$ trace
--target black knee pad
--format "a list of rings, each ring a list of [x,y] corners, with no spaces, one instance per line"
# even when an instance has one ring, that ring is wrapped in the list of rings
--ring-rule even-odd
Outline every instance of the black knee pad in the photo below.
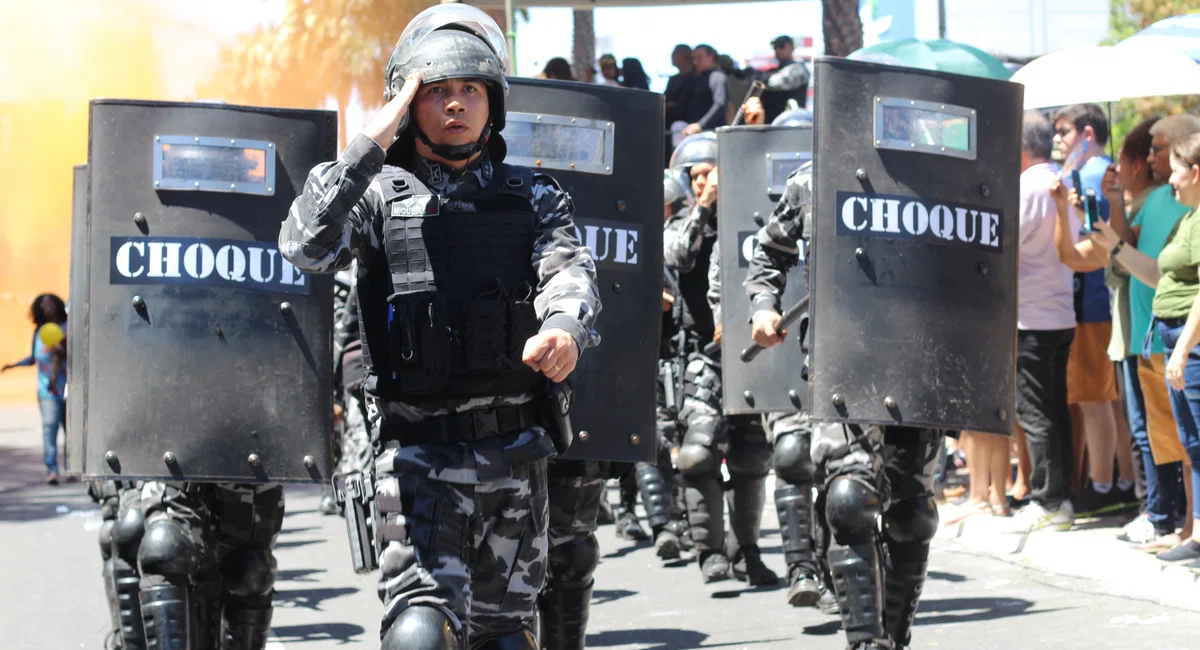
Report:
[[[926,497],[915,499],[905,499],[893,503],[884,515],[883,520],[884,530],[889,540],[900,542],[927,542],[933,539],[939,527],[939,516],[935,501],[931,498]]]
[[[107,560],[112,557],[113,545],[113,529],[115,526],[115,522],[111,520],[102,521],[98,536],[98,541],[103,559]]]
[[[460,650],[459,638],[451,622],[442,611],[433,607],[416,605],[408,607],[401,612],[382,636],[381,650]]]
[[[564,543],[550,548],[548,554],[549,578],[547,587],[552,588],[582,589],[592,585],[592,576],[600,560],[598,541],[592,533],[585,535],[577,535]]]
[[[224,581],[225,591],[233,595],[247,598],[271,595],[277,572],[276,560],[269,549],[234,549],[221,560],[220,571]]]
[[[679,471],[686,477],[707,477],[716,467],[716,456],[710,448],[696,443],[686,443],[681,446],[676,461]]]
[[[149,524],[146,528],[138,552],[138,561],[142,575],[154,575],[179,578],[194,576],[198,569],[200,551],[181,523],[173,520],[160,520]]]
[[[135,562],[138,555],[138,550],[145,532],[145,521],[143,512],[135,507],[125,511],[115,522],[113,530],[113,542],[117,554],[131,563]]]
[[[828,524],[839,541],[849,542],[868,538],[875,533],[876,519],[881,511],[881,503],[876,492],[862,483],[847,477],[837,477],[830,484],[826,497],[826,515]]]
[[[808,437],[791,433],[776,437],[774,451],[774,468],[777,476],[792,485],[810,485],[813,481],[816,468],[811,458],[811,452]]]

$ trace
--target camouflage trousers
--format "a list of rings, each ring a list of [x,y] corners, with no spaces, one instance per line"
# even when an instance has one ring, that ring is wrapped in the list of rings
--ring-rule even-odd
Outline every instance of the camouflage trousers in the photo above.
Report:
[[[548,545],[547,460],[543,458],[511,467],[507,475],[480,477],[475,481],[458,483],[432,478],[435,472],[397,471],[397,454],[388,448],[376,462],[376,500],[381,521],[377,533],[383,546],[380,560],[381,574],[377,589],[384,606],[380,635],[385,634],[395,619],[409,606],[435,607],[447,617],[459,635],[461,648],[470,647],[471,640],[534,629],[538,595],[546,579]]]
[[[579,537],[584,537],[592,534],[598,529],[597,520],[601,501],[604,497],[606,479],[597,471],[590,471],[587,466],[596,464],[583,461],[555,461],[551,460],[548,469],[549,501],[549,546],[551,550]]]
[[[182,523],[192,539],[194,548],[199,550],[201,574],[207,571],[219,571],[222,561],[234,550],[273,550],[282,526],[285,505],[282,486],[275,484],[249,484],[146,481],[140,493],[140,506],[144,508],[147,528],[158,520],[169,519]],[[143,583],[154,580],[155,576],[143,576]],[[121,507],[127,507],[123,498]]]
[[[372,465],[374,453],[369,432],[367,409],[360,396],[351,391],[345,391],[345,401],[344,422],[337,432],[334,448],[336,458],[335,474],[347,474],[354,471],[365,471]]]

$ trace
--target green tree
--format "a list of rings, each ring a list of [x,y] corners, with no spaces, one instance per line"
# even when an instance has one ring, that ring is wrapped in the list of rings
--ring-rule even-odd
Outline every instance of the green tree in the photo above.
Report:
[[[1174,16],[1200,11],[1200,0],[1112,0],[1110,14],[1110,34],[1101,44],[1114,45],[1159,21]],[[1195,112],[1200,105],[1200,97],[1193,96],[1157,97],[1122,101],[1112,105],[1112,129],[1113,141],[1118,144],[1123,141],[1125,134],[1145,118],[1153,116],[1163,116],[1187,112]]]
[[[314,108],[335,104],[340,114],[339,139],[343,147],[347,136],[346,109],[356,96],[365,109],[382,106],[386,62],[401,32],[414,16],[433,2],[429,0],[287,0],[283,19],[276,25],[262,26],[242,36],[222,52],[222,63],[217,74],[202,91],[203,96],[220,97],[228,101],[260,105]]]

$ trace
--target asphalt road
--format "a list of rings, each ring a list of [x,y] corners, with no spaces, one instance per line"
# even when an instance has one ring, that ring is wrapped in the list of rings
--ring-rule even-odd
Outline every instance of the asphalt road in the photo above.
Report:
[[[918,617],[914,648],[1022,649],[1107,648],[1162,650],[1200,647],[1200,615],[1100,592],[1086,581],[1056,577],[989,558],[950,551],[939,540],[932,559],[930,577]],[[598,573],[587,646],[615,650],[680,650],[690,648],[802,648],[837,650],[844,648],[838,621],[813,610],[795,610],[785,604],[783,587],[750,589],[735,581],[704,586],[694,562],[664,567],[650,548],[617,540],[610,525],[599,532],[604,557]],[[30,470],[37,476],[38,450],[0,447],[0,516],[0,557],[4,558],[0,592],[3,629],[0,648],[19,650],[101,648],[107,625],[96,535],[100,516],[80,485],[19,487],[14,480]],[[372,578],[351,572],[342,519],[316,513],[317,491],[309,486],[288,488],[287,516],[277,552],[280,570],[271,650],[319,650],[377,646],[379,607]],[[768,563],[782,574],[783,560],[773,511],[765,513],[763,547]]]

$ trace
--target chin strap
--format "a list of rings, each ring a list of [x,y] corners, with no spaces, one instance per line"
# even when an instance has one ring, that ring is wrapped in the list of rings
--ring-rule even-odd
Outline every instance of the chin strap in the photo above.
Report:
[[[491,134],[491,123],[489,122],[482,131],[479,139],[473,143],[461,145],[434,144],[414,122],[412,128],[415,135],[423,144],[429,147],[433,154],[446,160],[455,161],[467,160],[483,150]]]

